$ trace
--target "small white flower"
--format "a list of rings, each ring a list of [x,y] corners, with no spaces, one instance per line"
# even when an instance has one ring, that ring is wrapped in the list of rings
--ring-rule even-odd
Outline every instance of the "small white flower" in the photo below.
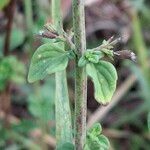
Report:
[[[130,56],[132,61],[136,61],[136,57],[135,53],[131,52],[131,55]]]

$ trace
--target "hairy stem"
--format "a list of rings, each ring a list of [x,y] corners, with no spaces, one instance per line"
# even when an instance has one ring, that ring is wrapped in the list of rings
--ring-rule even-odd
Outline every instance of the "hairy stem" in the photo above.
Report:
[[[79,59],[86,49],[86,45],[85,28],[85,19],[84,4],[84,0],[73,0],[73,23],[75,42],[75,47],[77,56],[76,59],[76,64],[75,83],[75,125],[75,145],[77,150],[79,150],[83,149],[86,137],[86,121],[87,103],[87,83],[86,70],[87,69],[78,67],[78,63]]]
[[[72,131],[71,114],[69,102],[68,90],[67,83],[66,70],[64,70],[60,72],[57,72],[55,76],[56,84],[56,98],[55,102],[56,126],[56,132],[57,146],[58,146],[63,143],[67,142],[71,142],[72,144]],[[52,16],[53,22],[59,34],[62,34],[63,32],[61,14],[61,1],[59,0],[52,0]]]

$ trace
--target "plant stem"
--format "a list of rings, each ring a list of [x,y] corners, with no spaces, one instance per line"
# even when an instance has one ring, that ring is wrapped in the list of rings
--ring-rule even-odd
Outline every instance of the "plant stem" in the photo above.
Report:
[[[25,8],[25,12],[26,20],[27,30],[30,38],[30,34],[32,36],[33,22],[33,18],[32,5],[32,1],[30,0],[25,0],[24,2]]]
[[[33,54],[33,49],[32,51],[33,47],[32,49],[33,45],[33,17],[32,4],[32,0],[24,0],[25,12],[26,21],[27,35],[29,46],[30,52],[29,50],[29,55],[32,56]]]
[[[55,102],[56,126],[56,134],[57,146],[66,142],[71,142],[72,144],[72,131],[71,114],[69,102],[68,90],[67,83],[66,70],[64,70],[60,72],[57,72],[55,76],[56,84],[56,98]],[[61,16],[61,0],[52,0],[52,16],[53,22],[59,34],[62,34],[63,32],[63,28]]]
[[[56,98],[55,102],[56,126],[56,133],[57,145],[61,144],[59,143],[71,142],[72,144],[72,130],[71,115],[69,103],[68,91],[67,84],[66,75],[66,71],[64,70],[65,71],[57,72],[55,76],[56,84]]]
[[[87,103],[87,85],[86,68],[82,68],[78,67],[78,63],[79,59],[81,56],[86,50],[86,45],[85,26],[85,19],[84,4],[84,0],[73,0],[73,23],[75,42],[75,47],[77,56],[76,59],[76,64],[75,83],[75,145],[77,150],[79,150],[83,149],[86,138],[86,121]]]
[[[147,49],[143,38],[142,35],[141,27],[139,18],[137,13],[136,10],[133,9],[131,13],[132,17],[133,34],[133,40],[136,52],[137,52],[138,59],[141,66],[143,72],[146,78],[149,79],[149,71],[148,56]]]
[[[5,56],[9,54],[10,39],[11,35],[12,26],[13,22],[14,12],[15,12],[16,0],[11,0],[9,5],[7,9],[7,15],[8,21],[6,27],[6,34],[4,46],[4,54]]]

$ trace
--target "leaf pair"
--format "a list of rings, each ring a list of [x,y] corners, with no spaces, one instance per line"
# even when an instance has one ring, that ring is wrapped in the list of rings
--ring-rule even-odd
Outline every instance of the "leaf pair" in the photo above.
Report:
[[[94,51],[88,50],[84,56],[82,56],[79,62],[79,65],[82,66],[86,65],[87,74],[91,77],[94,84],[95,90],[95,98],[98,102],[103,104],[105,106],[108,102],[109,103],[116,88],[117,76],[116,70],[112,64],[108,62],[100,60],[103,56],[104,56],[102,52],[98,51]],[[64,45],[61,41],[56,43],[48,43],[41,46],[40,46],[34,54],[32,58],[28,76],[28,81],[31,82],[44,79],[48,74],[50,74],[63,70],[67,67],[69,59],[72,55],[69,51],[65,51],[64,49]]]
[[[69,58],[68,57],[68,52],[64,50],[64,44],[61,42],[57,42],[59,43],[48,43],[41,46],[40,46],[34,54],[32,58],[31,63],[29,70],[28,79],[29,82],[33,82],[35,81],[44,79],[48,74],[50,74],[63,70],[67,67]]]

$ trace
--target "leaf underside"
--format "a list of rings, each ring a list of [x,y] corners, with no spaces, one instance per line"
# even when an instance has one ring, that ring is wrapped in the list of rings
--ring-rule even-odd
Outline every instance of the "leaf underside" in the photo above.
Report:
[[[65,52],[63,46],[60,47],[60,43],[48,43],[39,47],[34,54],[32,58],[29,70],[28,79],[29,82],[33,82],[35,81],[44,79],[46,76],[46,75],[63,70],[67,67],[68,62],[68,58],[66,50]]]
[[[104,105],[108,104],[110,102],[114,92],[116,88],[117,77],[117,73],[115,68],[111,63],[104,61],[100,61],[100,62],[96,64],[89,63],[86,67],[87,73],[91,78],[94,84],[95,94],[95,99],[100,103]]]

